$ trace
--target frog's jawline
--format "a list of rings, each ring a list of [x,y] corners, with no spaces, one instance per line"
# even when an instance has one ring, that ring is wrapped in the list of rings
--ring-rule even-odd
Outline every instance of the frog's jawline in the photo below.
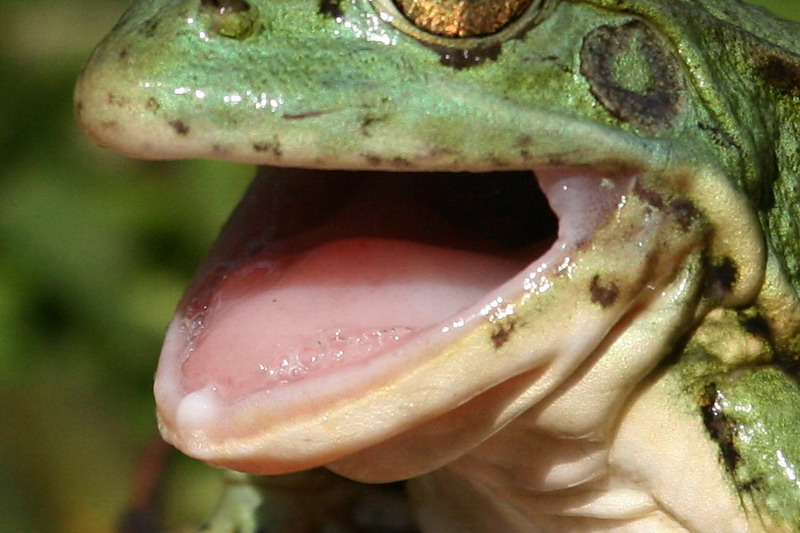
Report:
[[[629,176],[613,180],[586,170],[544,167],[533,172],[546,195],[540,194],[531,171],[491,175],[355,173],[278,169],[263,169],[196,277],[170,328],[158,370],[156,390],[163,429],[171,441],[216,441],[217,426],[228,410],[262,412],[258,398],[265,399],[280,419],[292,419],[342,397],[391,383],[396,375],[434,356],[469,330],[498,316],[496,312],[519,298],[524,286],[551,263],[562,262],[570,249],[581,245],[619,204],[630,181]],[[313,363],[296,375],[280,370],[281,356],[253,357],[246,336],[270,338],[270,315],[264,315],[263,324],[249,327],[247,335],[238,337],[236,312],[245,317],[260,304],[248,293],[262,291],[267,305],[279,299],[272,291],[314,252],[336,246],[330,257],[341,257],[361,245],[372,251],[377,245],[395,249],[395,262],[408,253],[441,254],[430,263],[452,261],[463,270],[474,270],[473,260],[493,262],[476,276],[489,278],[474,296],[411,327],[398,320],[360,330],[349,324],[312,328],[304,345],[318,343],[338,328],[352,344],[335,364]],[[216,345],[224,350],[208,350],[215,328],[221,329],[227,315],[235,315],[225,326],[229,332]],[[238,437],[229,433],[234,424],[245,439],[259,429],[232,422],[224,439]],[[501,328],[491,341],[500,349],[509,334]],[[275,337],[292,326],[291,320],[272,332]],[[242,374],[238,354],[245,353],[247,368]],[[347,362],[348,350],[358,352],[354,362]],[[366,337],[367,348],[351,348]],[[555,217],[546,201],[559,216],[557,238]]]

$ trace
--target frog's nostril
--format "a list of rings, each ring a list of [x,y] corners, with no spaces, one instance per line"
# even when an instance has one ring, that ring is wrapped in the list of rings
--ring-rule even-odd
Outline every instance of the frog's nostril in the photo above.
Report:
[[[249,3],[244,0],[201,0],[201,4],[204,8],[212,10],[221,15],[245,12],[251,9]]]

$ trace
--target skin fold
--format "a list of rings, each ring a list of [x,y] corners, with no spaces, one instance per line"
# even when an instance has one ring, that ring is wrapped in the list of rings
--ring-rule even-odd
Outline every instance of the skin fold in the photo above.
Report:
[[[212,464],[263,476],[231,475],[224,496],[204,532],[268,531],[581,532],[800,532],[800,229],[798,121],[800,94],[800,27],[736,0],[487,0],[483,2],[363,0],[138,0],[89,59],[76,88],[76,112],[84,128],[99,144],[132,156],[155,159],[212,158],[259,164],[257,178],[198,273],[170,328],[155,383],[162,435],[182,451]],[[222,398],[223,379],[200,366],[202,349],[221,339],[205,357],[238,380],[236,329],[251,319],[247,357],[283,332],[269,330],[278,314],[262,310],[283,297],[302,303],[284,312],[297,333],[323,346],[343,316],[389,316],[392,322],[341,334],[358,349],[359,363],[309,362],[298,356],[293,372],[278,373],[279,357],[264,363],[273,380],[243,379]],[[448,307],[406,293],[387,265],[415,255],[436,259],[412,262],[401,281],[443,289],[519,262],[481,297],[417,324],[403,310]],[[543,204],[524,204],[513,214],[512,201],[535,193],[505,191],[520,171],[541,190]],[[336,278],[361,299],[361,278],[382,279],[352,309],[333,293]],[[559,229],[529,237],[529,227],[545,225],[547,203]],[[368,263],[352,259],[361,249],[383,258],[388,242],[394,259]],[[312,277],[317,292],[295,292]],[[491,260],[449,253],[452,246]],[[407,499],[394,482],[409,480]],[[398,291],[410,301],[391,308]],[[500,216],[485,215],[495,198]]]

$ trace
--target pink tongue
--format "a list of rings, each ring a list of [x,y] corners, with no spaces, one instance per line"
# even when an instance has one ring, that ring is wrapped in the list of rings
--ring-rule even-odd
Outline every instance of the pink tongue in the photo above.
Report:
[[[206,311],[194,318],[186,331],[200,332],[186,341],[187,357],[182,366],[185,391],[190,392],[211,385],[225,401],[235,401],[282,384],[335,372],[339,368],[375,359],[414,337],[419,332],[449,318],[458,319],[457,314],[518,272],[525,263],[486,255],[397,240],[374,238],[349,238],[330,242],[308,251],[290,256],[262,255],[240,265],[213,289]]]

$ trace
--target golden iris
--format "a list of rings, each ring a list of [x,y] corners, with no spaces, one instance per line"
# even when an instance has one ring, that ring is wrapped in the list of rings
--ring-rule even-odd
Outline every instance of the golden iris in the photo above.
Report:
[[[397,6],[407,19],[417,27],[432,34],[448,37],[459,38],[484,36],[496,33],[519,17],[534,0],[394,0]]]

